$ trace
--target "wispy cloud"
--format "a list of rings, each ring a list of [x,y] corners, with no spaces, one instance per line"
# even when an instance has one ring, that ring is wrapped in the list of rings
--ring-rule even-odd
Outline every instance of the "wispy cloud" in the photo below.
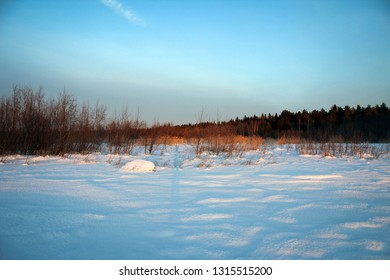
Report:
[[[103,4],[110,8],[120,15],[122,16],[128,21],[133,24],[144,26],[146,25],[145,21],[140,17],[136,15],[133,11],[127,8],[125,8],[121,2],[116,0],[100,0],[102,4]]]

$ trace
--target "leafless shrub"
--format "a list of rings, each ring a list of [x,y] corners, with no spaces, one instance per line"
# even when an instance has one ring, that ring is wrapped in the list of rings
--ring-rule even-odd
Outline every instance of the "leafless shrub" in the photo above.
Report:
[[[386,154],[389,154],[389,144],[380,144],[358,143],[325,143],[307,142],[296,145],[297,153],[301,155],[317,155],[337,157],[349,156],[353,156],[361,158],[368,158],[377,159]]]
[[[195,151],[196,157],[199,157],[202,152],[203,139],[204,140],[205,139],[206,131],[206,127],[204,123],[205,115],[204,109],[202,108],[201,112],[200,112],[197,120],[197,124],[195,127],[194,139],[195,141]]]
[[[142,134],[141,135],[142,142],[144,146],[144,150],[145,154],[152,154],[155,150],[159,144],[160,133],[161,129],[159,122],[155,122],[153,126],[149,129],[144,129]]]
[[[197,167],[199,168],[203,168],[207,169],[211,167],[212,167],[211,161],[210,163],[207,159],[203,159],[198,165]]]
[[[140,120],[139,110],[133,119],[130,115],[127,107],[124,107],[121,114],[119,116],[115,116],[107,126],[107,136],[108,148],[111,153],[120,154],[132,154],[135,146],[139,140],[141,136],[142,130],[146,129],[146,124]]]

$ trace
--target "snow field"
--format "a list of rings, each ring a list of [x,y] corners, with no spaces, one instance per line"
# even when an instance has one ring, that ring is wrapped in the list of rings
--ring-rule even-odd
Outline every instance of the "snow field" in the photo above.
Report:
[[[390,259],[390,161],[387,156],[375,160],[351,157],[335,158],[316,156],[300,156],[284,146],[270,146],[265,149],[244,153],[240,156],[230,158],[205,154],[196,159],[191,145],[167,146],[151,155],[141,154],[142,147],[133,155],[70,155],[66,158],[56,157],[8,157],[0,167],[0,259]],[[131,162],[135,163],[139,160],[154,162],[156,172],[124,172],[123,168]]]

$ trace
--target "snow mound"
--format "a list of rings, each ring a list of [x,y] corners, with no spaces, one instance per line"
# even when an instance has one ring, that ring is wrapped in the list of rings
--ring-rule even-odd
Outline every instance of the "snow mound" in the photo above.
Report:
[[[155,171],[155,165],[153,162],[142,160],[134,160],[124,165],[121,169],[122,171],[131,172],[150,172]]]

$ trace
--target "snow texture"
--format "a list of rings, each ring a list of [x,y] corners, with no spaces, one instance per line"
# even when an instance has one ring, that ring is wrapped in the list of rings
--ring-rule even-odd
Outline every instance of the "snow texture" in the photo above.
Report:
[[[234,156],[202,154],[199,158],[195,158],[194,147],[187,145],[161,147],[151,155],[144,155],[140,148],[129,155],[94,154],[90,155],[70,155],[66,157],[40,157],[8,156],[0,166],[0,259],[390,259],[390,161],[387,155],[376,159],[354,157],[332,158],[317,156],[301,156],[287,146],[272,146]],[[146,165],[151,170],[152,164],[138,161],[154,162],[156,172],[126,172]]]

